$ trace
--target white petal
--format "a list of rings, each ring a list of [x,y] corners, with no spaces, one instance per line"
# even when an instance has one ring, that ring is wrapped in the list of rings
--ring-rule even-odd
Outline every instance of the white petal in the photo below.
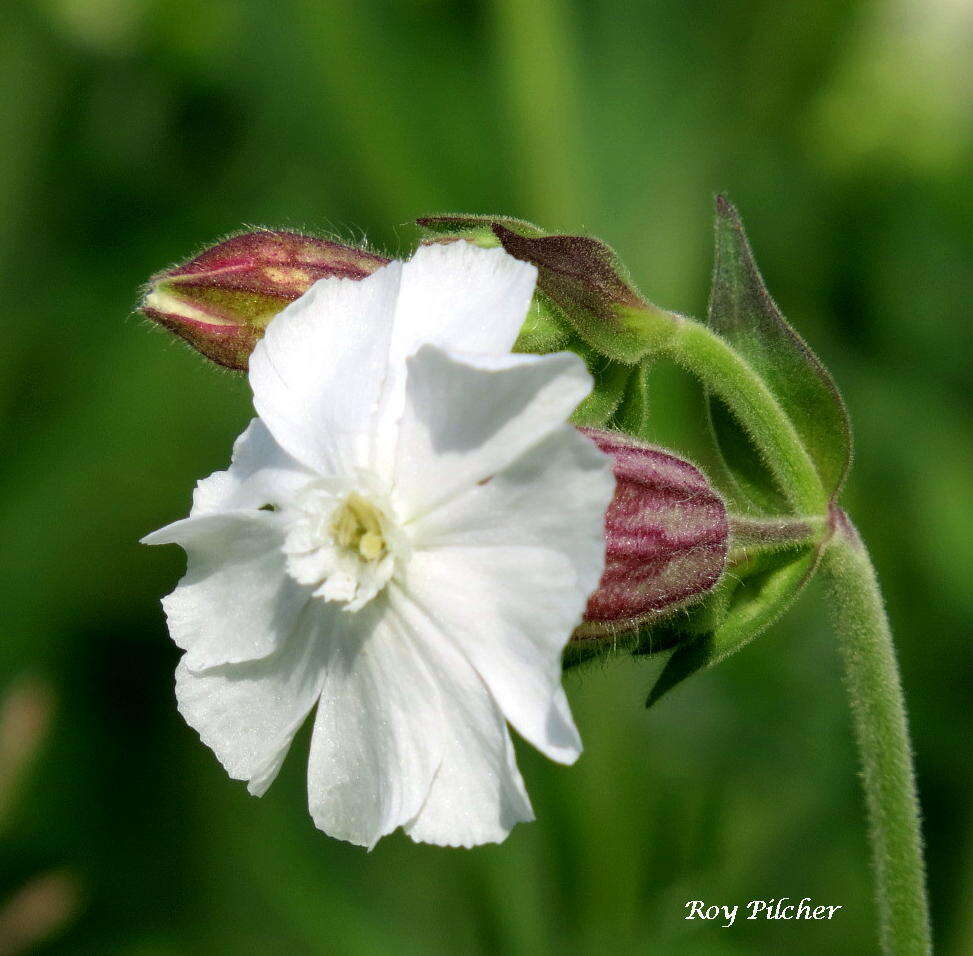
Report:
[[[273,652],[292,631],[309,594],[286,574],[282,523],[277,515],[267,511],[211,513],[178,521],[143,538],[145,545],[178,543],[188,552],[187,572],[163,603],[172,640],[187,652],[182,665],[194,669],[259,659]]]
[[[454,498],[415,524],[416,549],[405,569],[403,587],[445,635],[453,640],[480,674],[507,719],[527,740],[557,761],[572,762],[581,747],[560,683],[560,655],[571,633],[580,622],[589,595],[596,589],[604,567],[603,518],[615,488],[609,459],[577,431],[565,425],[488,482]]]
[[[421,637],[416,644],[435,677],[442,700],[444,728],[444,755],[428,795],[417,817],[404,828],[412,840],[440,845],[469,847],[504,840],[516,823],[533,820],[533,812],[516,762],[512,743],[503,717],[478,674],[445,636],[439,634],[418,609],[406,605],[402,612],[414,621],[414,628]]]
[[[320,693],[326,659],[331,647],[328,633],[330,622],[336,613],[317,605],[309,605],[294,631],[274,654],[261,660],[195,672],[188,669],[182,660],[176,670],[176,695],[180,713],[214,752],[231,777],[247,781],[251,794],[262,795],[273,781],[295,734],[303,723]]]
[[[228,470],[215,472],[198,483],[194,493],[191,514],[195,516],[215,511],[225,511],[260,508],[267,504],[280,505],[291,499],[314,475],[282,449],[259,418],[254,418],[234,444],[232,462]]]
[[[463,240],[451,243],[420,246],[404,267],[392,343],[392,359],[399,362],[416,351],[420,345],[430,343],[445,349],[497,354],[510,352],[527,314],[538,272],[534,266],[515,259],[500,248],[483,249]]]
[[[568,352],[550,355],[452,356],[432,346],[425,346],[408,361],[407,401],[399,432],[395,471],[395,494],[405,521],[489,478],[556,429],[561,429],[576,406],[590,392],[592,380],[580,358]]]
[[[513,258],[500,248],[485,250],[465,241],[421,246],[403,268],[390,347],[389,372],[382,392],[372,464],[376,473],[390,479],[394,464],[396,428],[405,404],[406,360],[425,344],[466,353],[505,354],[511,350],[529,309],[536,278],[536,267]]]
[[[272,320],[249,360],[249,375],[256,410],[280,445],[298,461],[324,475],[348,475],[368,463],[377,403],[387,370],[390,340],[402,268],[401,263],[390,263],[363,280],[324,278]]]
[[[379,598],[355,614],[342,615],[340,625],[345,631],[337,638],[315,720],[308,770],[309,807],[316,825],[331,836],[372,848],[379,838],[416,817],[425,799],[443,753],[442,716],[438,691],[401,621],[390,611],[387,599]]]

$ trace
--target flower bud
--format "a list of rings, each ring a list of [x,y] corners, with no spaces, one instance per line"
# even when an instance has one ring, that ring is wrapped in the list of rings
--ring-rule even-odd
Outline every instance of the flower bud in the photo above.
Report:
[[[637,291],[615,253],[608,245],[592,237],[549,234],[533,224],[507,217],[448,215],[417,219],[429,242],[461,237],[482,246],[500,245],[512,256],[535,265],[538,270],[536,297],[551,315],[576,334],[588,349],[604,359],[632,366],[664,348],[681,323],[680,317],[645,300]]]
[[[291,232],[260,230],[231,237],[210,247],[186,263],[153,275],[139,309],[148,317],[169,329],[216,363],[235,369],[247,369],[249,355],[272,317],[307,291],[316,280],[327,277],[364,278],[389,261],[384,257],[335,242]]]
[[[667,452],[618,433],[582,427],[581,431],[612,457],[617,490],[606,514],[606,567],[597,591],[590,597],[582,625],[574,632],[574,642],[635,631],[697,600],[711,591],[723,575],[729,546],[730,530],[726,509],[721,498],[698,468]]]

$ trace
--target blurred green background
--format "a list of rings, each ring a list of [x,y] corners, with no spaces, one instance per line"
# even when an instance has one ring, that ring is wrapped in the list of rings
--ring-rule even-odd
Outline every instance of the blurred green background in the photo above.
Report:
[[[649,713],[641,705],[660,662],[618,660],[569,678],[569,693],[587,749],[570,771],[518,748],[539,821],[516,829],[505,845],[466,852],[416,846],[397,834],[368,854],[315,832],[304,806],[302,736],[272,791],[258,802],[228,778],[175,711],[171,678],[176,656],[158,603],[183,571],[181,551],[139,547],[139,536],[186,513],[193,481],[223,465],[250,412],[245,381],[216,369],[130,313],[149,274],[243,224],[301,227],[408,253],[414,216],[445,211],[501,212],[607,239],[656,303],[701,316],[708,290],[712,193],[725,189],[740,206],[771,291],[841,382],[856,426],[857,462],[844,500],[874,551],[898,640],[917,753],[936,935],[942,952],[973,953],[972,761],[973,481],[969,313],[973,287],[973,9],[967,0],[781,3],[770,0],[658,0],[642,4],[556,0],[39,0],[0,7],[0,441],[0,595],[0,948],[72,953],[871,953],[876,945],[866,833],[835,644],[815,586],[774,630],[722,667],[688,682]],[[684,902],[733,903],[786,896],[844,906],[832,923],[686,922]],[[660,368],[652,393],[658,438],[692,453],[700,430],[698,393],[682,375]]]

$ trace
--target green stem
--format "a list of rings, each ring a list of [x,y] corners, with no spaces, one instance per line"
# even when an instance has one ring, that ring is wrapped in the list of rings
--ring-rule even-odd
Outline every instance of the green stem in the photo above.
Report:
[[[876,575],[864,545],[843,512],[835,508],[836,529],[824,555],[822,567],[829,584],[836,627],[842,639],[842,653],[860,757],[872,847],[882,946],[885,952],[896,954],[922,954],[932,952],[918,805],[904,699],[890,629]]]
[[[804,517],[756,518],[730,512],[728,516],[730,531],[730,552],[728,558],[730,564],[751,558],[756,555],[805,546],[819,547],[830,533],[826,516],[818,515]]]
[[[843,641],[842,650],[861,763],[874,863],[881,938],[884,951],[902,956],[932,952],[918,806],[903,695],[890,630],[876,577],[865,547],[843,512],[831,504],[815,466],[791,420],[756,370],[715,332],[697,321],[660,312],[642,317],[654,335],[657,353],[668,356],[695,374],[709,390],[721,399],[746,431],[797,515],[819,515],[830,510],[833,530],[821,563],[830,584],[835,620]],[[739,530],[745,539],[747,529],[741,525]]]
[[[663,352],[699,377],[705,387],[720,398],[737,418],[753,442],[796,512],[800,514],[820,514],[827,510],[827,497],[816,468],[790,419],[761,377],[739,353],[708,327],[694,320],[682,318],[666,336]]]

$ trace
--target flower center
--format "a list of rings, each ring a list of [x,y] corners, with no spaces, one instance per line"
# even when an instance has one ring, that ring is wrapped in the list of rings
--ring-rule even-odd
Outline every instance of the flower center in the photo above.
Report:
[[[375,506],[356,492],[352,492],[335,511],[331,520],[331,533],[339,547],[355,552],[366,561],[376,561],[385,555],[387,548],[381,525],[381,514]]]
[[[384,495],[370,490],[365,493],[335,487],[331,482],[321,481],[300,492],[289,513],[290,519],[283,548],[290,576],[299,583],[314,587],[313,595],[324,600],[343,603],[347,611],[358,611],[383,589],[393,574],[397,559],[402,557],[407,548],[392,516],[391,508]]]

